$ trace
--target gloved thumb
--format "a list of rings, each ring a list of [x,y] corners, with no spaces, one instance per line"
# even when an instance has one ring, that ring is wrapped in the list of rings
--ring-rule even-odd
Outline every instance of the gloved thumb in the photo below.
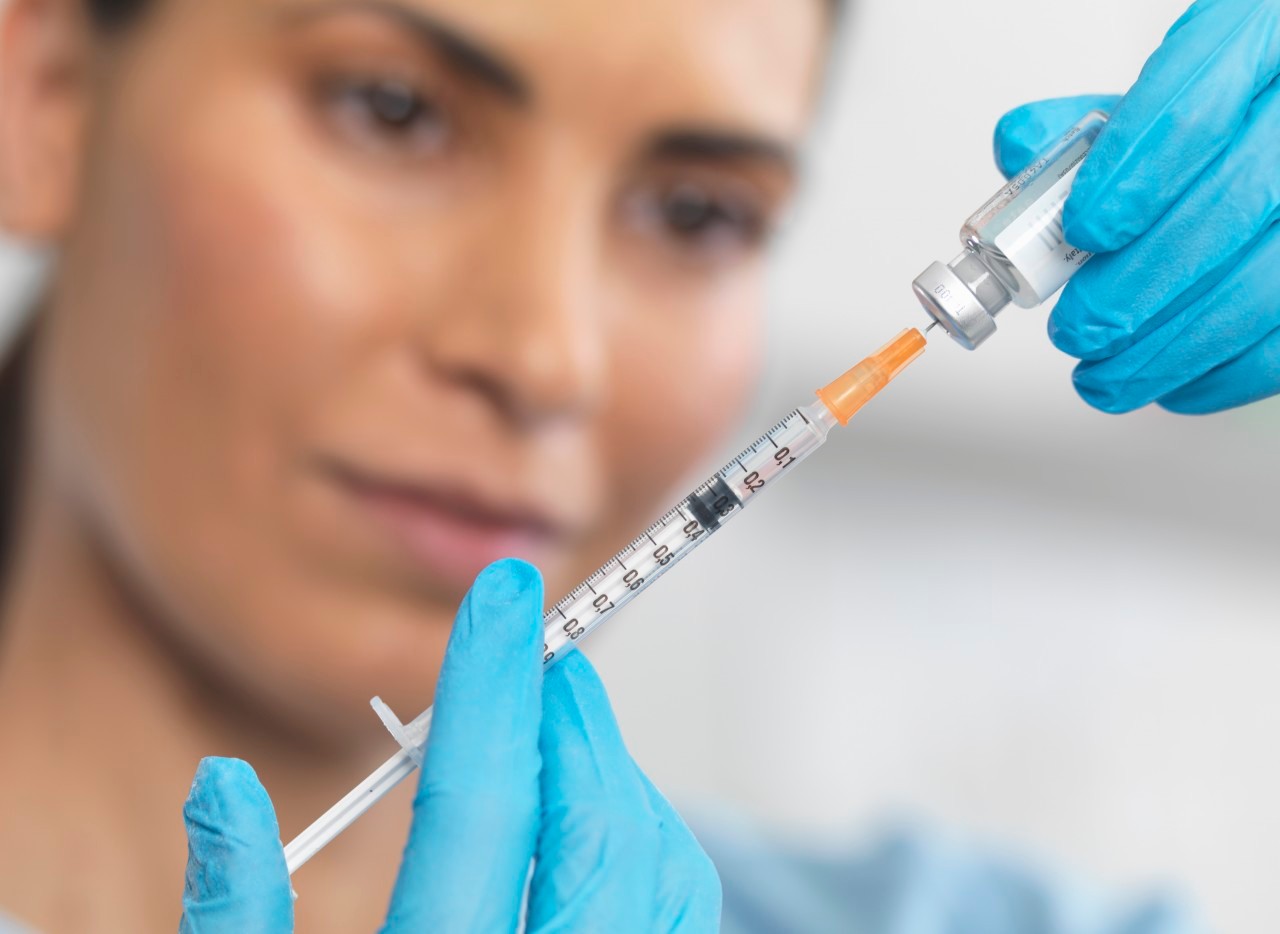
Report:
[[[1006,178],[1010,178],[1025,169],[1036,156],[1063,137],[1072,126],[1092,110],[1101,110],[1110,113],[1122,98],[1117,95],[1087,95],[1067,98],[1058,98],[1026,104],[1009,112],[998,122],[994,137],[994,151],[997,165]]]
[[[183,811],[189,846],[180,934],[219,934],[223,932],[275,934],[293,931],[293,905],[292,892],[275,813],[269,797],[250,765],[240,760],[212,758],[201,761]]]

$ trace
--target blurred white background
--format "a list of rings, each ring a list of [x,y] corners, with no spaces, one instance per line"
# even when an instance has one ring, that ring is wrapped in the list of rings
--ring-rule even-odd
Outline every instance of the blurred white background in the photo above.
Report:
[[[925,360],[796,476],[595,639],[589,651],[603,669],[636,756],[671,795],[684,802],[717,798],[779,828],[853,840],[890,814],[923,818],[1116,886],[1184,885],[1216,929],[1237,932],[1280,930],[1280,902],[1273,896],[1280,859],[1280,750],[1280,617],[1277,473],[1280,468],[1280,404],[1266,404],[1219,418],[1183,419],[1152,410],[1117,419],[1088,410],[1070,388],[1070,365],[1044,338],[1044,313],[1006,310],[997,337],[974,355],[937,339]],[[926,264],[956,254],[958,226],[1000,183],[990,157],[990,130],[1001,113],[1029,98],[1125,89],[1184,5],[1182,0],[1079,0],[1068,7],[1045,0],[861,0],[839,44],[834,85],[813,149],[807,196],[786,243],[774,286],[772,357],[761,396],[740,437],[746,440],[904,326],[923,323],[908,286]],[[31,278],[30,261],[11,250],[0,256],[0,293],[16,308]]]
[[[1279,931],[1280,789],[1280,494],[1280,405],[1270,403],[1221,417],[1187,420],[1154,410],[1116,419],[1087,409],[1070,386],[1071,363],[1045,339],[1045,312],[1004,312],[997,337],[972,355],[940,338],[922,362],[792,479],[653,591],[588,650],[604,670],[634,753],[667,791],[686,801],[715,796],[784,829],[855,839],[889,815],[910,815],[1008,846],[1115,887],[1182,884],[1217,930]],[[1185,5],[1183,0],[1082,0],[1067,7],[1041,0],[862,0],[840,44],[833,94],[816,137],[807,196],[786,245],[774,292],[771,367],[758,405],[739,437],[749,439],[828,379],[908,325],[923,321],[908,286],[926,264],[956,255],[958,226],[1001,183],[991,160],[991,128],[1005,110],[1034,98],[1126,89]]]

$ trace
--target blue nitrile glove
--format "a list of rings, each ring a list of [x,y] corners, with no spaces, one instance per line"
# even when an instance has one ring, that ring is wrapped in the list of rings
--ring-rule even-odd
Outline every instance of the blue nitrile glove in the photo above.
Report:
[[[1201,415],[1241,405],[1280,393],[1280,96],[1280,0],[1200,0],[1173,27],[1125,98],[1077,98],[1027,105],[1003,117],[996,132],[996,159],[1006,175],[1015,172],[1092,107],[1113,110],[1112,119],[1079,172],[1065,215],[1065,235],[1073,245],[1098,253],[1068,285],[1050,320],[1050,337],[1061,350],[1084,361],[1075,371],[1075,386],[1089,403],[1107,412],[1123,413],[1156,402],[1175,412]]]
[[[542,678],[542,586],[535,568],[508,560],[484,571],[459,611],[438,684],[434,720],[414,808],[414,819],[384,930],[393,934],[426,931],[511,932],[519,923],[531,862],[537,859],[528,888],[528,931],[718,932],[721,894],[715,870],[687,827],[633,762],[622,741],[601,682],[584,656],[572,653]],[[185,810],[190,846],[182,932],[288,932],[294,928],[290,884],[271,802],[249,766],[239,761],[211,759],[201,764]]]

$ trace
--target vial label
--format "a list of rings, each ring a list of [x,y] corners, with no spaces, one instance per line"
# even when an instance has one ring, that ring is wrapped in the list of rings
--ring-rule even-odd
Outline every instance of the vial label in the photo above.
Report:
[[[1004,211],[1003,229],[992,238],[992,242],[1021,276],[1040,302],[1046,300],[1059,290],[1093,254],[1070,245],[1065,238],[1063,226],[1063,210],[1076,176],[1091,147],[1092,138],[1080,133],[1051,165],[1033,164],[1010,185],[1013,196]]]

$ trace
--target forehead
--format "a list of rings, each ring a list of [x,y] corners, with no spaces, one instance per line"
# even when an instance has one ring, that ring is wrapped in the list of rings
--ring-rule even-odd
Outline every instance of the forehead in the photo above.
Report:
[[[430,16],[512,64],[526,78],[539,101],[549,109],[592,100],[616,115],[630,113],[646,119],[733,122],[789,136],[804,130],[823,54],[828,23],[825,0],[240,0],[248,5],[272,11],[385,11],[396,7]],[[208,0],[185,0],[189,4],[207,5]]]

